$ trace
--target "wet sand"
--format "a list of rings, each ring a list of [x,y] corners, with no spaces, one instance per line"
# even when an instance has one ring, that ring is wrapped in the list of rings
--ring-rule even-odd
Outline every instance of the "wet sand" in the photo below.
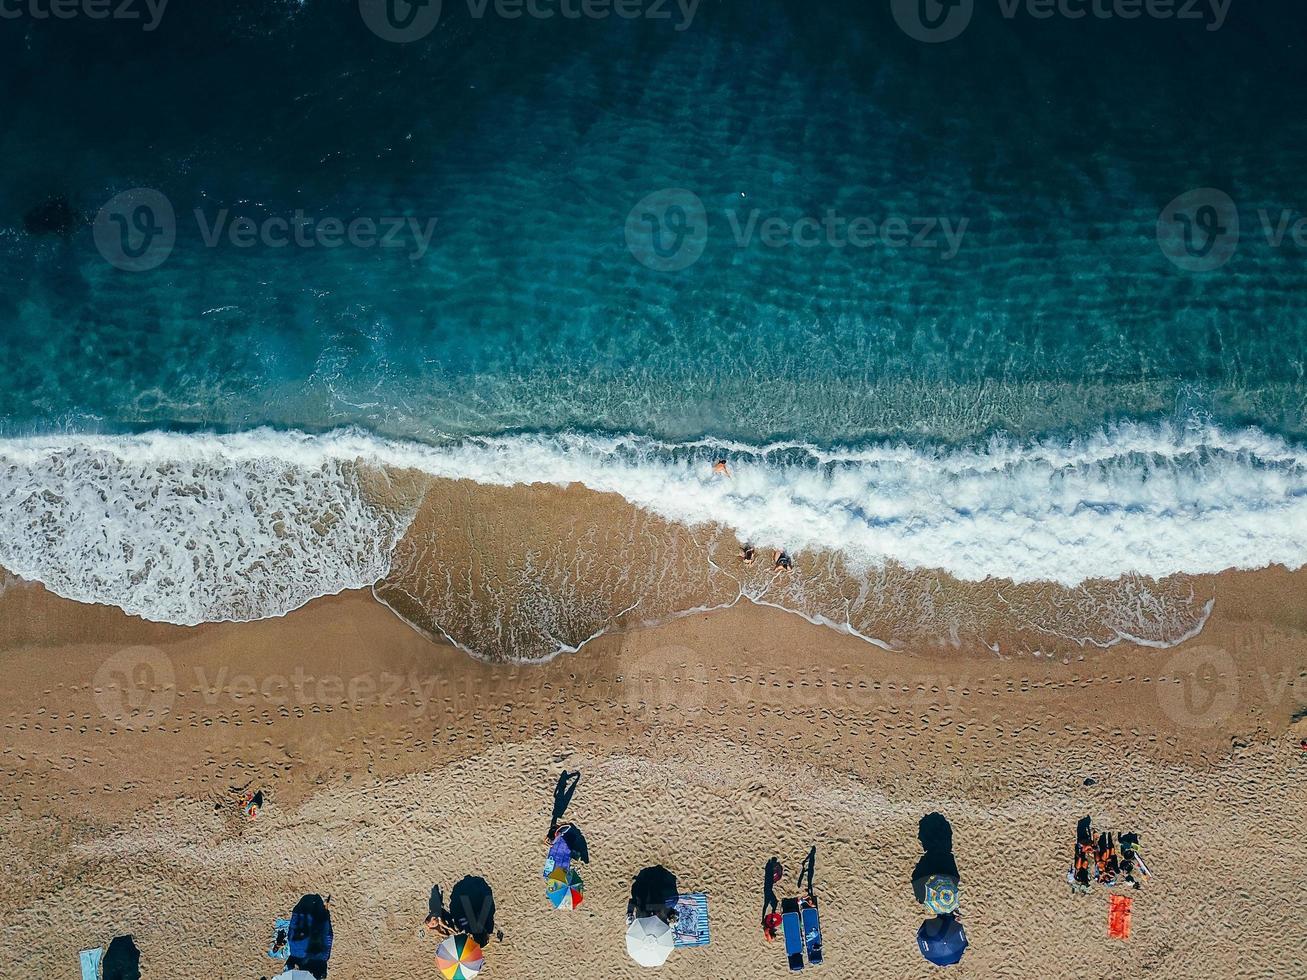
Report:
[[[677,951],[663,972],[671,977],[785,976],[783,949],[760,939],[762,865],[775,853],[793,876],[809,845],[816,843],[829,977],[912,977],[932,974],[912,940],[925,912],[911,896],[919,818],[936,810],[951,820],[970,947],[955,976],[1302,976],[1307,755],[1298,748],[1307,701],[1306,575],[1270,570],[1213,577],[1214,610],[1201,636],[1169,651],[1119,645],[1039,657],[926,647],[889,652],[777,610],[746,604],[601,639],[543,665],[486,664],[418,634],[365,591],[319,600],[279,620],[185,628],[145,623],[108,608],[80,606],[24,584],[0,594],[0,647],[5,676],[0,787],[6,855],[0,886],[0,977],[76,978],[78,950],[132,932],[142,950],[144,977],[273,976],[266,950],[272,922],[306,892],[331,894],[336,936],[332,977],[434,977],[433,943],[419,933],[430,887],[480,873],[495,887],[504,941],[489,948],[486,977],[555,976],[560,957],[577,976],[638,976],[622,945],[629,878],[643,866],[661,862],[678,874],[683,889],[708,892],[714,941],[707,949]],[[1126,943],[1106,939],[1107,892],[1072,897],[1064,879],[1076,820],[1087,812],[1104,828],[1138,832],[1153,876],[1135,896],[1133,937]],[[548,907],[539,876],[552,782],[562,766],[585,771],[571,812],[591,841],[584,906],[570,915]],[[266,812],[253,824],[214,802],[251,779],[267,793]]]

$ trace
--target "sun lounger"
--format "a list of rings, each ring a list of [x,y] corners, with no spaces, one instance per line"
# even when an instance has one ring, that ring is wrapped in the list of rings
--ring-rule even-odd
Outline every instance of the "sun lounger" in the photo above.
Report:
[[[673,925],[675,945],[679,947],[695,947],[708,945],[710,941],[707,900],[707,896],[701,893],[678,895],[675,907],[677,914],[677,920]]]
[[[804,969],[803,934],[798,899],[785,897],[782,901],[782,930],[790,971],[798,971]]]
[[[801,914],[803,937],[808,964],[813,967],[823,964],[823,948],[818,909],[816,902],[804,904]]]

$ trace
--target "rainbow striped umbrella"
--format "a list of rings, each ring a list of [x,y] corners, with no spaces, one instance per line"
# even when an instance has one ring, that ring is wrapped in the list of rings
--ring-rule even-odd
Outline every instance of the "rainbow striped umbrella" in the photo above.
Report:
[[[441,943],[437,950],[435,959],[442,976],[448,980],[472,980],[485,965],[481,946],[466,933],[449,937]]]
[[[546,877],[546,897],[555,908],[573,910],[583,902],[584,882],[577,873],[569,869],[556,868]]]

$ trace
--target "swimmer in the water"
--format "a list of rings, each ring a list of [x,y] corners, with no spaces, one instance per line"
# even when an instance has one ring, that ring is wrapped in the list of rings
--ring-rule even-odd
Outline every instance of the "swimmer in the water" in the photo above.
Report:
[[[719,459],[714,462],[712,470],[715,475],[721,475],[727,477],[731,477],[731,473],[725,459]]]
[[[793,563],[791,558],[784,549],[774,551],[774,559],[773,570],[789,572],[793,567]]]
[[[739,558],[742,563],[749,566],[753,563],[755,555],[755,548],[750,544],[746,544],[742,546]]]

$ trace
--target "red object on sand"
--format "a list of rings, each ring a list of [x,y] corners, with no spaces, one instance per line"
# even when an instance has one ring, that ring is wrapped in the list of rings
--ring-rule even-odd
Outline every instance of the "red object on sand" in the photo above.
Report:
[[[1120,895],[1111,895],[1109,898],[1108,937],[1128,941],[1130,933],[1132,897]]]

